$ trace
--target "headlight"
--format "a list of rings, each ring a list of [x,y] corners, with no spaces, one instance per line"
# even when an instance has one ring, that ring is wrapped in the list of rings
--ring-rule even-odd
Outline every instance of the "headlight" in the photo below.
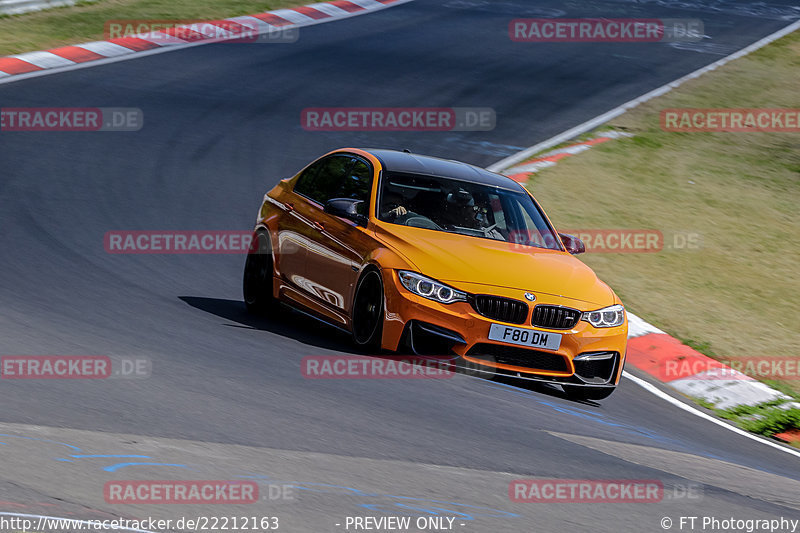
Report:
[[[399,271],[398,275],[404,287],[413,293],[426,298],[447,304],[459,301],[466,301],[467,295],[465,292],[459,291],[449,286],[422,275],[413,272],[405,271]]]
[[[595,327],[600,328],[605,328],[618,326],[622,325],[625,319],[625,311],[623,305],[615,305],[594,311],[584,312],[582,315],[582,320],[586,321]]]

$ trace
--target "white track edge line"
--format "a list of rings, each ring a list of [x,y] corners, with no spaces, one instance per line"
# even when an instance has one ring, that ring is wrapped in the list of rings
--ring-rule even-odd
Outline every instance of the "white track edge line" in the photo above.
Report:
[[[183,44],[177,44],[141,51],[133,51],[127,54],[90,61],[67,66],[47,69],[20,74],[12,74],[5,77],[0,77],[0,85],[64,72],[114,63],[167,52],[224,41],[224,39],[218,40],[205,40]],[[389,4],[381,4],[375,7],[335,17],[324,18],[306,23],[279,27],[285,29],[292,29],[316,25],[377,12],[414,1],[415,0],[397,0]],[[271,46],[289,45],[294,43],[270,43]],[[87,43],[77,43],[69,46],[80,46]]]
[[[671,396],[645,380],[633,375],[626,371],[623,371],[623,376],[629,379],[649,392],[681,409],[690,413],[752,440],[762,443],[800,458],[800,451],[765,439],[757,436],[744,430],[722,421],[687,404]]]
[[[587,132],[624,113],[628,110],[655,97],[666,93],[687,81],[719,67],[733,60],[744,56],[800,28],[800,19],[736,52],[660,87],[648,92],[609,111],[548,139],[505,158],[487,167],[489,171],[498,172],[518,163],[543,150],[559,144]]]

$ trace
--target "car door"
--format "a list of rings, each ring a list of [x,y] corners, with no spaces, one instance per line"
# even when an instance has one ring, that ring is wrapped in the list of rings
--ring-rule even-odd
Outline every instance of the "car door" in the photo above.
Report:
[[[284,278],[296,289],[317,303],[326,302],[337,308],[344,299],[344,295],[331,291],[329,287],[315,283],[310,279],[308,273],[314,271],[314,263],[320,255],[323,207],[325,203],[344,179],[346,173],[352,164],[353,158],[351,154],[333,154],[319,160],[308,167],[300,176],[294,186],[289,200],[284,205],[288,204],[286,216],[282,217],[282,226],[277,233]],[[343,317],[326,315],[344,322]]]
[[[353,222],[324,212],[323,203],[310,214],[314,219],[317,232],[312,246],[308,247],[308,263],[306,275],[311,285],[318,291],[317,295],[325,304],[349,315],[356,283],[361,266],[374,245],[374,240],[364,227]],[[328,177],[327,182],[333,185],[324,201],[334,198],[348,198],[362,200],[358,207],[358,212],[366,216],[369,212],[371,193],[375,170],[369,161],[354,155],[344,173],[339,172],[339,168],[329,168],[324,171],[335,170],[337,175]]]
[[[293,190],[285,192],[279,199],[285,214],[278,219],[276,252],[275,256],[276,270],[283,280],[296,288],[300,288],[304,279],[307,266],[308,249],[309,243],[315,231],[306,215],[307,209],[302,205],[309,201],[309,196],[315,189],[315,179],[324,160],[320,159],[303,170],[294,185]]]

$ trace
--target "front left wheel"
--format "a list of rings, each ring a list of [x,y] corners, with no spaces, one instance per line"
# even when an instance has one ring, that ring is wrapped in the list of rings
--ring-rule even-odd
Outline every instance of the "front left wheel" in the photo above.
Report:
[[[272,294],[273,262],[269,237],[265,232],[260,231],[255,234],[247,256],[243,278],[243,293],[244,301],[248,311],[252,313],[259,313],[271,311],[278,305]]]
[[[384,295],[382,279],[380,273],[376,270],[368,270],[360,279],[357,286],[353,305],[352,320],[352,335],[356,344],[370,350],[376,350],[380,348],[383,325],[384,305]]]

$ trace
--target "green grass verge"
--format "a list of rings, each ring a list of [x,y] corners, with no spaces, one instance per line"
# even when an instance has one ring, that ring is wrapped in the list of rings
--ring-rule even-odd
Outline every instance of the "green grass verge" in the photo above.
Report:
[[[44,11],[0,17],[0,56],[53,48],[59,46],[103,39],[106,21],[124,19],[189,20],[212,20],[250,14],[311,3],[307,0],[99,0],[89,3],[85,2],[74,6],[55,8]]]
[[[752,406],[740,406],[726,410],[713,409],[718,416],[732,421],[744,429],[756,433],[771,437],[778,433],[800,428],[800,409],[795,408],[783,409],[779,407],[780,401],[774,401]]]
[[[748,357],[800,357],[800,268],[800,133],[679,133],[662,131],[659,112],[665,108],[800,108],[797,74],[800,69],[800,32],[795,32],[752,54],[732,62],[636,108],[604,125],[631,133],[635,137],[615,139],[539,172],[528,185],[558,228],[644,228],[661,230],[665,240],[664,250],[653,254],[587,254],[580,257],[614,288],[631,311],[708,355],[724,360]],[[700,235],[702,245],[695,249],[678,249],[674,238],[687,232]],[[783,391],[800,394],[800,380],[790,378],[773,382]],[[781,419],[796,424],[796,418],[781,413]]]

